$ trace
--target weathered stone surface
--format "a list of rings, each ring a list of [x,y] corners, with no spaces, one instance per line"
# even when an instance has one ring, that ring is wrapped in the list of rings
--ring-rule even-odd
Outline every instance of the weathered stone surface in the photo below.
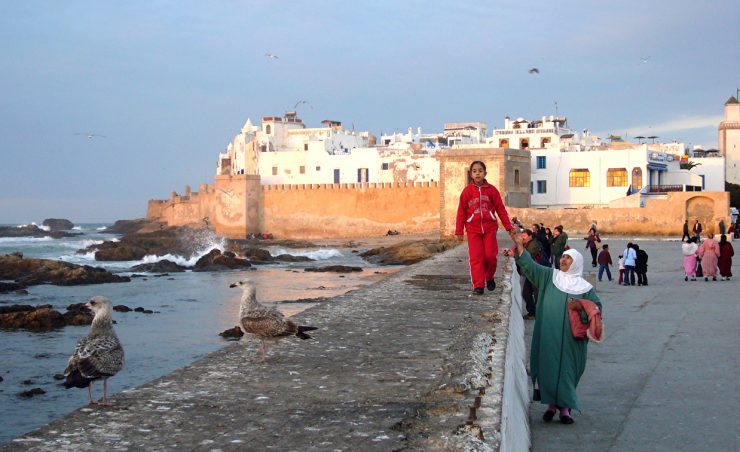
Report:
[[[50,218],[44,220],[42,224],[45,226],[49,227],[51,231],[55,231],[72,230],[74,224],[70,221],[66,219],[58,219]]]
[[[233,328],[222,331],[219,335],[226,340],[235,341],[240,340],[244,333],[238,325]]]
[[[157,262],[137,265],[131,267],[131,271],[141,271],[153,273],[181,272],[185,272],[186,268],[176,263],[166,259]]]
[[[88,266],[82,266],[61,261],[42,259],[24,259],[15,254],[0,255],[0,280],[14,280],[18,283],[28,286],[46,283],[57,285],[65,285],[96,284],[114,282],[129,282],[130,278],[113,274],[103,268]]]
[[[332,266],[316,267],[310,267],[304,268],[304,271],[309,272],[329,272],[342,273],[361,272],[364,270],[360,267],[349,266],[339,265],[330,265]]]
[[[126,220],[118,220],[111,226],[105,229],[105,233],[124,234],[143,233],[161,230],[165,227],[162,223],[144,218],[140,219]]]
[[[212,249],[210,252],[200,258],[196,263],[192,271],[200,272],[207,271],[218,271],[240,269],[249,268],[251,265],[248,260],[223,255],[219,249]]]
[[[419,241],[405,241],[393,246],[374,248],[359,255],[369,262],[380,265],[410,265],[429,258],[435,254],[445,251],[458,245],[454,240],[421,240]]]

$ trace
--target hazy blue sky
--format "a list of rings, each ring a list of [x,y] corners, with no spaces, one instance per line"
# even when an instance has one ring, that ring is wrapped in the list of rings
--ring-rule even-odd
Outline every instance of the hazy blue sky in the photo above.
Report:
[[[312,103],[297,110],[308,126],[318,126],[322,119],[335,119],[375,134],[420,126],[425,132],[438,131],[449,121],[485,121],[490,128],[502,126],[504,116],[533,118],[554,113],[555,100],[573,128],[605,133],[651,134],[715,148],[723,104],[740,84],[740,2],[728,0],[514,1],[192,1],[23,1],[5,1],[0,8],[0,223],[40,221],[47,217],[66,217],[75,222],[106,221],[144,216],[148,198],[168,198],[170,191],[213,181],[217,156],[250,116],[256,124],[263,115],[280,115],[302,98]],[[75,132],[93,132],[108,137],[89,140]],[[530,67],[539,67],[539,75],[527,74]],[[264,57],[267,52],[280,56],[277,60]]]

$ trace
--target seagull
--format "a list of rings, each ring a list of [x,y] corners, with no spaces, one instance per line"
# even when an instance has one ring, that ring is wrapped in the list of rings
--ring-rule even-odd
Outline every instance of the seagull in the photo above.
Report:
[[[299,100],[294,106],[294,110],[296,109],[298,105],[303,104],[308,104],[310,107],[311,105],[308,101],[304,100]]]
[[[106,138],[106,136],[104,135],[87,132],[83,132],[81,133],[76,133],[73,135],[80,135],[85,136],[89,139],[98,138]]]
[[[67,389],[74,387],[81,388],[87,387],[90,405],[94,404],[91,393],[91,385],[93,381],[103,378],[103,397],[97,402],[101,405],[108,405],[106,381],[121,370],[124,364],[124,352],[121,344],[113,328],[112,319],[112,304],[107,298],[100,296],[94,296],[85,305],[95,313],[91,329],[87,337],[80,339],[68,361],[64,374],[66,378],[64,385]]]
[[[537,74],[539,73],[539,69],[535,67],[532,68],[528,70],[530,71],[527,71],[531,74]]]
[[[648,57],[641,57],[641,63],[645,64],[646,63],[649,61],[650,57],[651,56],[646,56]]]
[[[304,332],[318,329],[317,327],[309,326],[300,326],[290,320],[285,319],[284,315],[274,308],[265,307],[256,300],[256,289],[253,281],[246,279],[230,285],[231,288],[242,287],[243,293],[241,299],[239,317],[241,325],[247,333],[251,333],[261,340],[260,357],[256,362],[261,362],[265,360],[268,348],[267,340],[277,341],[279,338],[294,335],[302,339],[312,338]]]
[[[271,53],[266,53],[265,56],[266,57],[270,59],[278,59],[280,58],[276,55]]]

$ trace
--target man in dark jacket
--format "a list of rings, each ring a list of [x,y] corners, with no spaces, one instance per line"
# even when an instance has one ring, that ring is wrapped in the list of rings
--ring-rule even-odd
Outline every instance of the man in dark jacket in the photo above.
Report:
[[[638,286],[648,286],[648,280],[646,275],[648,264],[648,256],[645,250],[640,249],[638,245],[634,243],[633,247],[636,251],[637,255],[635,269],[635,273],[637,274]]]
[[[556,269],[559,269],[559,262],[561,257],[565,250],[567,244],[568,236],[563,230],[562,225],[559,225],[554,228],[553,233],[553,237],[551,249],[552,259],[554,263]]]
[[[689,239],[690,237],[689,233],[689,229],[688,220],[685,220],[685,222],[683,226],[683,229],[682,242]]]

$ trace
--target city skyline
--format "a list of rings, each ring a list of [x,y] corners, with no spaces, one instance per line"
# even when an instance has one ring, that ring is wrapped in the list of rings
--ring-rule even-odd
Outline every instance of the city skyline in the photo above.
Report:
[[[420,127],[424,132],[441,131],[445,121],[483,121],[492,129],[502,127],[505,116],[533,119],[557,113],[568,117],[571,128],[606,135],[658,135],[663,142],[676,140],[706,148],[717,148],[717,129],[725,100],[736,93],[740,61],[740,32],[735,24],[740,8],[734,1],[624,2],[596,7],[587,2],[507,2],[450,4],[421,2],[293,2],[289,8],[275,2],[166,2],[119,4],[75,1],[8,4],[0,21],[4,96],[0,111],[3,192],[0,196],[0,223],[38,222],[48,217],[64,217],[76,222],[107,221],[144,216],[147,199],[166,197],[171,190],[213,181],[218,155],[245,122],[295,109],[309,127],[319,126],[322,119],[333,119],[376,135]]]

